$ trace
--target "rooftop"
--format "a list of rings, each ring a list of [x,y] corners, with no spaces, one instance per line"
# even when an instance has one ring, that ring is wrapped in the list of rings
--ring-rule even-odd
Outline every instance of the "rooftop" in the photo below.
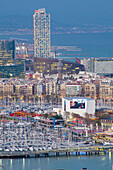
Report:
[[[68,100],[79,99],[91,100],[95,100],[94,99],[86,97],[64,97],[64,99]]]

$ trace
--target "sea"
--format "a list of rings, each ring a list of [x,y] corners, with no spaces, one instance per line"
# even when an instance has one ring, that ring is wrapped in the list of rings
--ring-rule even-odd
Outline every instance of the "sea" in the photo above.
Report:
[[[88,58],[92,57],[96,58],[101,57],[105,57],[112,58],[113,56],[113,32],[110,32],[106,33],[88,33],[70,34],[51,34],[51,46],[75,46],[80,49],[82,50],[80,51],[65,51],[66,54],[80,54],[81,55],[70,56],[72,59],[72,57],[85,58],[83,57]],[[0,39],[7,39],[14,38],[27,39],[28,41],[28,43],[33,43],[33,35],[31,34],[27,35],[21,34],[23,35],[0,35]],[[58,53],[61,51],[55,51]],[[66,56],[63,57],[67,57],[67,55]],[[69,58],[69,55],[68,56]]]
[[[47,157],[33,158],[29,158],[11,159],[0,159],[0,165],[1,165],[7,170],[58,170],[62,169],[69,170],[80,170],[83,168],[87,168],[87,170],[112,170],[113,159],[113,155],[112,153],[109,157],[109,154],[105,154],[107,155],[101,155],[81,156],[71,156],[67,157],[63,156],[57,157]],[[0,170],[4,169],[0,167]]]
[[[44,157],[38,158],[8,159],[0,159],[0,165],[4,166],[6,170],[54,170],[58,169],[73,170],[80,170],[83,168],[87,168],[87,170],[112,170],[113,158],[113,153],[109,158],[109,154],[105,154],[107,155],[101,155],[81,156],[76,156],[64,157],[66,156],[58,157]],[[52,34],[51,37],[51,45],[54,46],[76,46],[76,47],[81,49],[81,51],[68,51],[64,53],[71,54],[75,53],[80,54],[85,54],[77,57],[79,58],[84,57],[88,58],[93,57],[112,57],[113,59],[113,33],[82,33],[80,34]],[[0,35],[0,39],[8,39],[13,38],[28,39],[29,43],[33,43],[33,35]],[[0,170],[4,169],[0,167]]]

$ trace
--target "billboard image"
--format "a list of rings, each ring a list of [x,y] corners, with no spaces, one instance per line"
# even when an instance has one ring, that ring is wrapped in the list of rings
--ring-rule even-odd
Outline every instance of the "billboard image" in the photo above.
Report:
[[[72,101],[70,101],[70,109],[85,109],[85,101],[87,100],[79,99],[75,99]]]

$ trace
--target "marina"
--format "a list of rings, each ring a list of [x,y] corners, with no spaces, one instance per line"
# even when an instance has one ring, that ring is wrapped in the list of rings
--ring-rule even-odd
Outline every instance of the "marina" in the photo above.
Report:
[[[58,126],[58,128],[52,128],[48,126],[44,127],[44,124],[40,124],[40,122],[35,121],[35,122],[23,120],[21,119],[18,121],[14,119],[14,120],[7,122],[3,120],[0,121],[0,158],[20,158],[41,157],[48,157],[55,156],[53,157],[64,156],[69,156],[90,155],[105,155],[108,150],[109,149],[113,149],[113,145],[99,145],[94,143],[94,141],[89,138],[85,137],[83,141],[80,141],[79,136],[75,135],[76,137],[76,142],[74,139],[73,134],[70,129],[62,126]]]
[[[77,127],[78,130],[69,127],[65,127],[64,121],[59,119],[58,120],[52,119],[48,119],[36,116],[35,117],[33,116],[34,112],[38,115],[45,114],[45,112],[52,112],[52,106],[42,105],[41,103],[41,108],[40,110],[40,105],[35,103],[30,104],[28,103],[9,103],[3,107],[3,103],[2,102],[1,108],[1,112],[0,131],[0,158],[12,158],[21,157],[25,158],[30,157],[44,157],[57,156],[88,155],[99,155],[104,154],[106,153],[106,149],[111,148],[112,150],[113,146],[112,144],[100,145],[95,143],[91,136],[88,137],[88,130],[84,127],[81,128],[81,132]],[[23,116],[22,114],[27,112],[31,113],[32,116],[29,114]],[[83,136],[80,135],[80,133],[83,133]],[[12,112],[13,116],[11,114]]]

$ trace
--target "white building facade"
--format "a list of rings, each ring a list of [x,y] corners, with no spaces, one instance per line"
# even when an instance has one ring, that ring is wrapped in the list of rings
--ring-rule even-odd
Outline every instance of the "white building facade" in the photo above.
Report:
[[[87,113],[88,114],[89,114],[93,116],[95,113],[95,100],[91,98],[85,97],[66,97],[62,99],[62,116],[64,116],[66,112],[69,112],[71,114],[73,113],[78,114],[83,117],[85,117]]]

